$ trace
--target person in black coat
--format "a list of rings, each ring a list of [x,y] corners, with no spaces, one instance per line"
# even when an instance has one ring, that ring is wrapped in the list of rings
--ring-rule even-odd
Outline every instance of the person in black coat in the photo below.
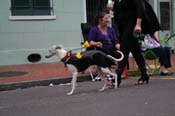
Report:
[[[124,59],[120,62],[119,63],[118,72],[117,70],[118,78],[118,86],[120,85],[121,81],[121,76],[124,69],[127,63],[128,59],[129,52],[131,52],[139,68],[141,73],[141,77],[138,80],[137,84],[143,84],[145,81],[148,85],[149,80],[149,76],[147,74],[145,63],[144,59],[141,53],[140,45],[138,41],[138,34],[140,33],[153,35],[154,33],[160,29],[160,26],[157,18],[152,8],[149,3],[145,0],[113,0],[113,3],[107,4],[108,11],[109,10],[113,10],[114,14],[114,22],[116,26],[117,24],[119,35],[120,50],[124,53]]]

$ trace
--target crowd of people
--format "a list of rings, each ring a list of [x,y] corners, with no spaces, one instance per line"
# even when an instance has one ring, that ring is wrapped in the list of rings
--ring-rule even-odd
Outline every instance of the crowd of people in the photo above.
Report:
[[[149,83],[149,77],[146,69],[145,62],[144,58],[142,54],[141,46],[139,42],[138,38],[141,33],[145,35],[149,34],[151,37],[155,38],[154,34],[155,32],[160,30],[160,27],[159,22],[154,11],[151,6],[147,1],[148,0],[113,0],[112,2],[107,4],[106,6],[107,10],[113,11],[114,17],[114,22],[115,28],[108,26],[109,22],[109,14],[106,12],[102,12],[97,15],[95,21],[95,26],[90,30],[88,40],[91,46],[92,46],[91,49],[97,49],[102,51],[113,56],[114,57],[118,57],[118,55],[116,51],[116,49],[120,49],[120,51],[122,51],[124,55],[124,59],[120,62],[119,63],[118,68],[116,72],[118,76],[118,87],[120,84],[122,79],[121,77],[124,70],[127,64],[128,60],[128,56],[130,52],[131,52],[140,70],[141,74],[141,76],[136,83],[136,84],[140,84]],[[170,54],[163,54],[162,54],[164,50],[165,53],[169,52],[170,53],[170,48],[163,48],[162,46],[158,46],[160,47],[153,48],[153,50],[159,58],[160,60],[159,59],[161,66],[161,74],[165,74],[165,75],[169,73],[167,68],[171,68],[170,58]],[[165,59],[165,56],[167,56],[167,59]]]

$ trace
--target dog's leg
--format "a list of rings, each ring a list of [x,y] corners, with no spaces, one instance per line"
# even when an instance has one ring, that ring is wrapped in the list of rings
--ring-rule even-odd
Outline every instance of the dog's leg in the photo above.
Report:
[[[102,88],[98,90],[100,91],[104,91],[104,89],[105,89],[107,84],[107,80],[105,78],[105,74],[103,74],[103,70],[102,72],[101,67],[97,67],[97,72],[99,76],[100,74],[100,77],[104,80],[104,84]]]
[[[73,75],[73,77],[71,82],[72,88],[70,92],[66,94],[68,95],[72,95],[75,89],[77,77],[78,76],[78,72],[74,72]]]
[[[114,88],[117,88],[117,75],[114,71],[113,73],[109,68],[101,68],[102,72],[105,73],[110,74],[108,75],[114,76],[115,80],[115,83]]]
[[[103,76],[104,82],[104,84],[101,89],[98,90],[100,91],[104,91],[106,87],[108,82],[107,81],[105,78],[105,76]]]
[[[109,74],[110,70],[107,68],[105,68],[99,67],[101,73],[103,73],[103,75],[105,74]],[[108,82],[105,78],[105,76],[104,76],[103,76],[104,80],[104,84],[101,89],[98,90],[100,91],[104,91]]]
[[[114,87],[116,90],[117,86],[117,74],[114,72],[110,71],[110,75],[112,75],[115,79]]]
[[[114,87],[116,90],[117,86],[117,74],[113,72],[112,73],[112,77],[113,75],[115,79],[115,83]]]
[[[78,73],[77,68],[73,65],[69,65],[68,63],[67,67],[70,72],[72,72],[72,78],[71,82],[72,88],[70,92],[66,94],[68,95],[72,95],[75,89],[77,79]]]
[[[92,79],[92,81],[95,81],[94,76],[93,76],[90,68],[89,66],[88,70]]]

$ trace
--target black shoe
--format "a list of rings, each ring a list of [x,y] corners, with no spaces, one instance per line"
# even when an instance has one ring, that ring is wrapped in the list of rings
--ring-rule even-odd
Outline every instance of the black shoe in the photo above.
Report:
[[[160,75],[163,76],[169,76],[173,74],[166,72],[168,73],[162,72],[160,72]]]
[[[118,78],[117,81],[117,86],[119,89],[119,87],[121,83],[121,79]],[[115,79],[113,79],[110,81],[114,84],[115,83]]]
[[[145,81],[147,85],[149,82],[149,76],[147,76],[139,78],[136,84],[137,85],[141,85],[145,83]]]
[[[118,89],[121,83],[121,80],[118,80],[117,83],[117,87]]]

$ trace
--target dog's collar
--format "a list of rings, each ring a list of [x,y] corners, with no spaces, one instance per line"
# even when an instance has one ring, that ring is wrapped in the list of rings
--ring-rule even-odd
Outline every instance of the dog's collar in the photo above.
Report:
[[[65,63],[69,60],[72,53],[70,52],[72,51],[68,51],[65,56],[60,60]]]

